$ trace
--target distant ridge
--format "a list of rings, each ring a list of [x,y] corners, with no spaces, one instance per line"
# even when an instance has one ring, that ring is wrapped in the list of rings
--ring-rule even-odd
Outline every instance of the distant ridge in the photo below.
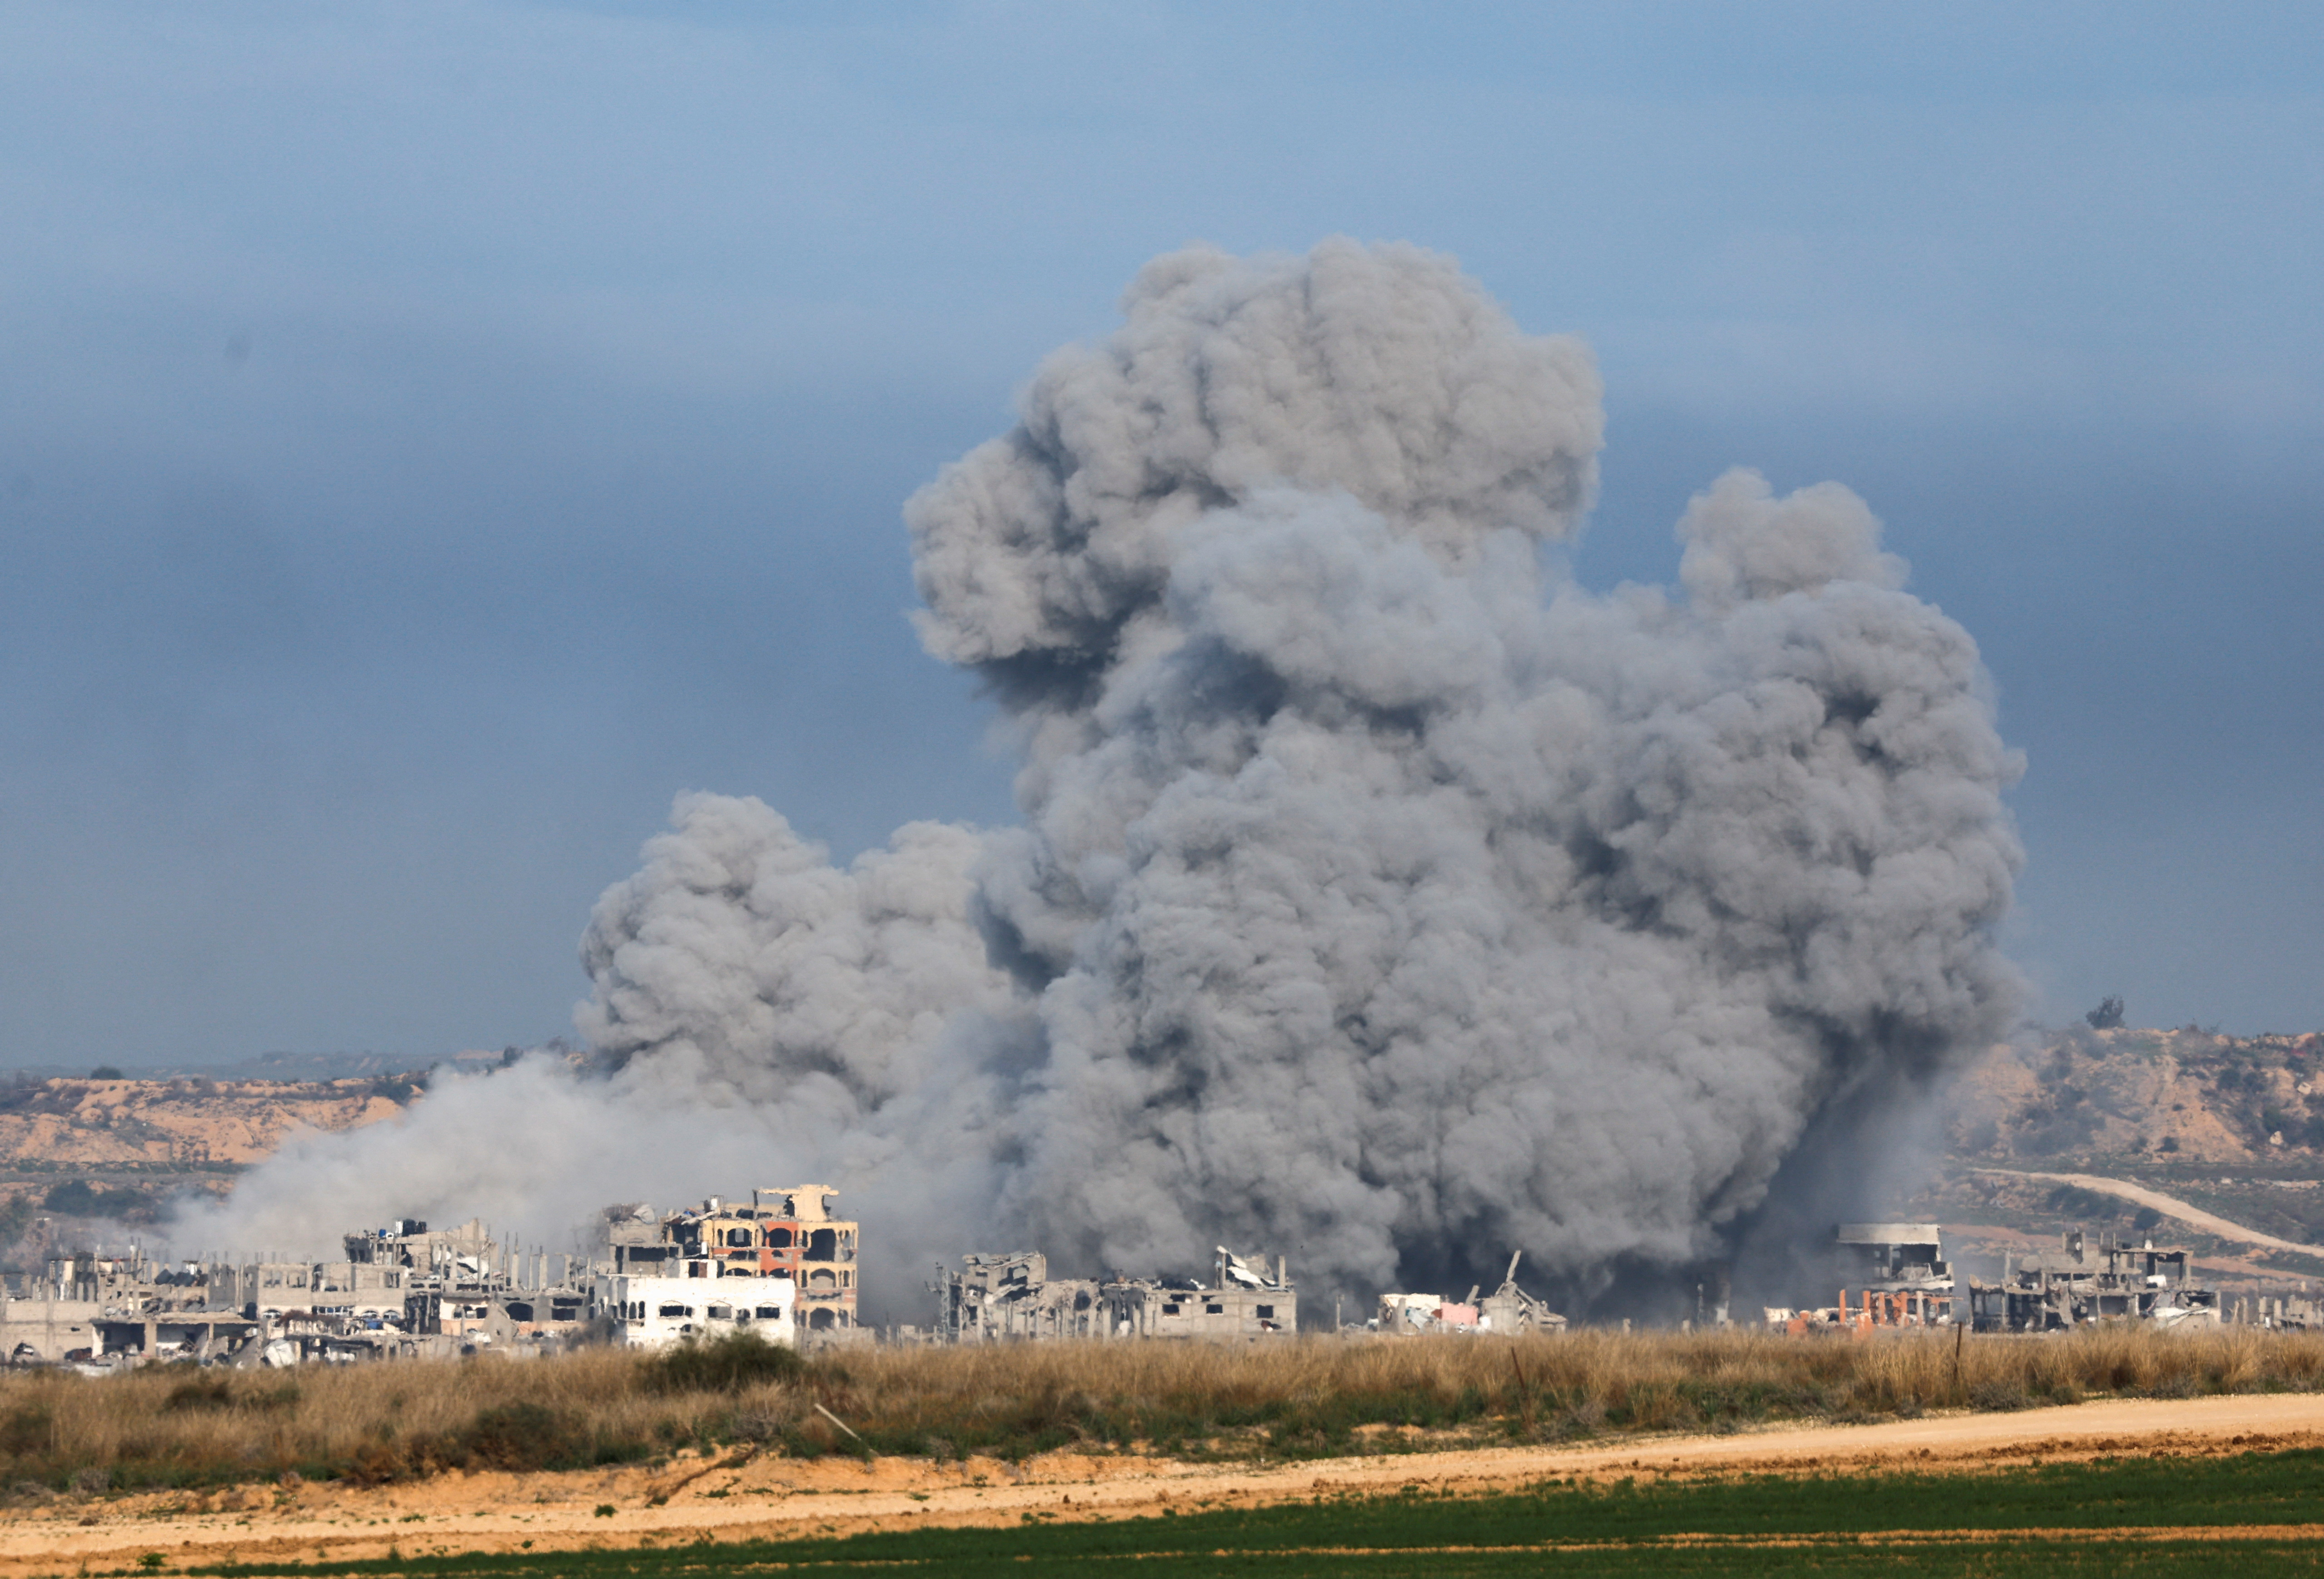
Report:
[[[487,1068],[505,1061],[511,1049],[478,1049],[431,1056],[365,1052],[271,1052],[231,1062],[158,1064],[115,1057],[68,1065],[60,1063],[27,1066],[0,1073],[41,1079],[88,1077],[94,1067],[117,1068],[125,1078],[143,1080],[192,1078],[310,1083],[417,1074],[440,1067],[466,1070]],[[514,1050],[527,1054],[549,1053],[573,1059],[570,1050],[557,1041],[545,1046]]]

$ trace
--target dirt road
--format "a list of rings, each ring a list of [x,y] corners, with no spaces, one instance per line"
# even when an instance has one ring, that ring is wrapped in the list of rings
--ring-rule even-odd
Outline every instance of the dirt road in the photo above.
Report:
[[[1972,1171],[2006,1177],[2069,1184],[2115,1196],[2153,1208],[2180,1221],[2220,1237],[2269,1248],[2324,1257],[2324,1247],[2291,1242],[2265,1234],[2210,1214],[2189,1203],[2129,1181],[2076,1173],[2035,1172],[1997,1168],[1977,1168]]]
[[[801,1461],[766,1457],[682,1458],[659,1473],[632,1469],[527,1475],[458,1473],[422,1483],[364,1490],[333,1484],[258,1488],[207,1499],[171,1494],[96,1501],[70,1499],[0,1512],[0,1576],[52,1574],[78,1565],[129,1566],[153,1552],[173,1567],[227,1561],[341,1560],[468,1551],[631,1547],[939,1526],[1016,1525],[1025,1518],[1118,1519],[1424,1486],[1476,1492],[1522,1486],[1551,1476],[1600,1478],[1766,1472],[1847,1473],[1885,1467],[1970,1473],[2001,1464],[2107,1454],[2185,1454],[2324,1445],[2324,1393],[2103,1402],[2005,1414],[1954,1415],[1862,1427],[1797,1426],[1720,1436],[1674,1436],[1570,1448],[1499,1448],[1381,1454],[1261,1467],[1057,1454],[1016,1467],[986,1459],[941,1466],[911,1459]]]

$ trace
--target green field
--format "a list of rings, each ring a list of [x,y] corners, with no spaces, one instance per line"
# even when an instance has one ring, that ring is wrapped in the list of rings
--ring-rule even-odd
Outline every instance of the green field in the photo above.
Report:
[[[296,1566],[302,1574],[509,1575],[509,1579],[788,1571],[1017,1574],[1078,1569],[1140,1574],[1383,1575],[1714,1574],[2205,1574],[2324,1572],[2324,1452],[2303,1451],[2216,1458],[2125,1459],[1962,1475],[1771,1476],[1596,1486],[1551,1482],[1517,1493],[1455,1497],[1422,1492],[1101,1523],[1029,1522],[1010,1529],[940,1529],[844,1538],[597,1552],[455,1556]],[[213,1567],[190,1571],[230,1577],[281,1572],[281,1568]]]

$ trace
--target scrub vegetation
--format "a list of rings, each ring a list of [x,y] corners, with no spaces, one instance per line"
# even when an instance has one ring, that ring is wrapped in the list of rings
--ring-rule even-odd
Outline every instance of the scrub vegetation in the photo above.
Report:
[[[555,1470],[657,1460],[682,1448],[1015,1459],[1053,1450],[1262,1460],[1498,1442],[1559,1442],[1665,1431],[1720,1431],[1780,1419],[1869,1420],[1945,1409],[2007,1409],[2101,1397],[2172,1397],[2324,1389],[2324,1337],[2239,1329],[2179,1334],[2116,1328],[2043,1338],[1899,1333],[1861,1340],[1789,1340],[1755,1333],[1622,1334],[1585,1331],[1550,1338],[1307,1339],[1260,1347],[1105,1343],[858,1351],[805,1361],[748,1338],[651,1357],[609,1348],[523,1362],[493,1359],[247,1372],[163,1366],[105,1379],[38,1371],[0,1377],[0,1482],[19,1493],[214,1485],[287,1475],[383,1484],[458,1468]]]

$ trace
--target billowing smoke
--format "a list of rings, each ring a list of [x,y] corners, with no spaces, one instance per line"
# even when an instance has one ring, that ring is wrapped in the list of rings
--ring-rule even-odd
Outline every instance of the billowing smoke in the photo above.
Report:
[[[245,1183],[243,1221],[281,1224],[323,1197],[335,1208],[560,1210],[646,1189],[703,1194],[713,1165],[831,1177],[901,1260],[1007,1242],[1041,1245],[1062,1270],[1200,1268],[1217,1242],[1291,1253],[1310,1286],[1353,1291],[1473,1279],[1513,1248],[1585,1294],[1622,1269],[1676,1268],[1731,1248],[1789,1178],[1828,1182],[1955,1057],[2007,1027],[2017,983],[1993,942],[2021,856],[2000,798],[2017,764],[1997,736],[1974,642],[1904,585],[1863,501],[1831,483],[1778,498],[1751,472],[1723,476],[1684,514],[1678,588],[1589,593],[1564,577],[1558,552],[1590,503],[1602,423],[1597,374],[1580,343],[1527,336],[1441,255],[1334,240],[1302,258],[1175,253],[1140,272],[1111,338],[1056,354],[1023,396],[1021,424],[954,465],[908,503],[927,647],[983,677],[1021,762],[1022,826],[991,834],[918,823],[843,871],[759,802],[689,795],[639,872],[601,900],[583,948],[595,992],[577,1017],[610,1079],[568,1085],[562,1140],[526,1187],[459,1149],[495,1080],[431,1096],[398,1132],[312,1147]],[[315,1191],[327,1159],[362,1153],[362,1187]],[[702,1135],[672,1167],[616,1140]]]

